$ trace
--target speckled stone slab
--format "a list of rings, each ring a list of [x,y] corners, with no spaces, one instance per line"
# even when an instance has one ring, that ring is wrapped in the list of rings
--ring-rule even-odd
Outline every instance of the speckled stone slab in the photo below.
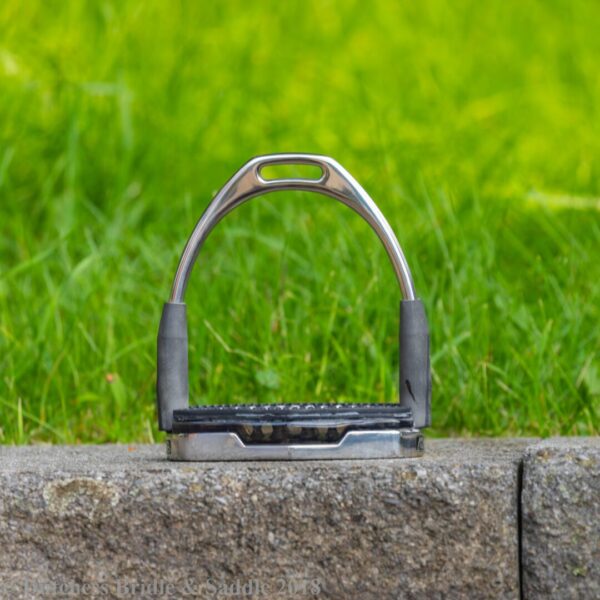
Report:
[[[359,461],[239,463],[168,463],[162,446],[5,447],[0,449],[0,598],[89,597],[125,597],[282,598],[396,599],[401,598],[519,598],[518,516],[518,468],[528,440],[429,440],[425,457],[416,459]]]
[[[600,438],[561,438],[545,440],[527,449],[524,459],[522,502],[523,520],[522,534],[523,552],[523,586],[525,598],[533,600],[554,598],[565,600],[570,598],[595,600],[600,598]]]

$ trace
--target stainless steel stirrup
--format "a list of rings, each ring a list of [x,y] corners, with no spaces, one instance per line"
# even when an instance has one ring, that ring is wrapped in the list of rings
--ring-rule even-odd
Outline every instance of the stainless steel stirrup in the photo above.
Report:
[[[343,167],[329,157],[306,154],[276,154],[254,158],[246,163],[221,189],[200,218],[185,247],[174,279],[170,299],[164,306],[158,336],[157,393],[159,428],[171,434],[168,443],[169,457],[178,460],[310,459],[419,456],[423,448],[421,429],[431,424],[431,384],[429,360],[429,333],[423,304],[416,297],[411,273],[398,241],[385,217],[367,193]],[[311,191],[330,196],[351,208],[368,222],[383,244],[392,263],[402,294],[400,321],[400,404],[346,405],[259,405],[253,406],[189,407],[188,374],[187,323],[184,296],[192,268],[204,242],[217,223],[236,207],[255,196],[282,190]],[[317,166],[321,172],[319,179],[265,179],[262,174],[264,167],[277,164],[300,164]]]

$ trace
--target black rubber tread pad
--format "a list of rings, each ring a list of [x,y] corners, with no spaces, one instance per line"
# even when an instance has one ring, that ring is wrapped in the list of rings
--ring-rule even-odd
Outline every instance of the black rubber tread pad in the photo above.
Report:
[[[337,442],[350,430],[377,430],[413,428],[413,419],[411,410],[396,404],[310,404],[234,405],[200,406],[173,411],[173,433],[234,432],[246,443],[286,443]]]

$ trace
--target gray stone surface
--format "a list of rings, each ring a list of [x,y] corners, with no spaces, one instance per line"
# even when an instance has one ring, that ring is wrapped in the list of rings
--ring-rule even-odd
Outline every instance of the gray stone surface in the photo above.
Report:
[[[600,438],[561,438],[546,440],[533,446],[526,451],[524,459],[522,505],[523,585],[525,599],[555,598],[566,599],[600,599]]]
[[[401,460],[276,463],[168,463],[160,446],[21,447],[0,449],[0,594],[1,598],[74,597],[183,597],[191,590],[206,598],[237,598],[253,590],[258,598],[369,598],[515,598],[519,597],[517,488],[519,463],[528,440],[429,440],[425,458]]]

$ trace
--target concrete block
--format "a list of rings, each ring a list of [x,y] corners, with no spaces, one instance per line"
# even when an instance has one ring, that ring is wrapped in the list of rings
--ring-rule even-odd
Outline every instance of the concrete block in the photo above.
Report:
[[[523,574],[524,597],[529,600],[555,598],[563,600],[588,598],[594,600],[600,598],[600,438],[560,438],[546,440],[530,447],[525,453],[523,468],[522,513]]]
[[[517,490],[519,462],[528,440],[429,440],[425,458],[371,461],[236,463],[167,463],[163,446],[4,447],[0,452],[0,595],[7,598],[58,597],[170,597],[233,598],[237,597],[298,598],[517,598],[519,594]]]

